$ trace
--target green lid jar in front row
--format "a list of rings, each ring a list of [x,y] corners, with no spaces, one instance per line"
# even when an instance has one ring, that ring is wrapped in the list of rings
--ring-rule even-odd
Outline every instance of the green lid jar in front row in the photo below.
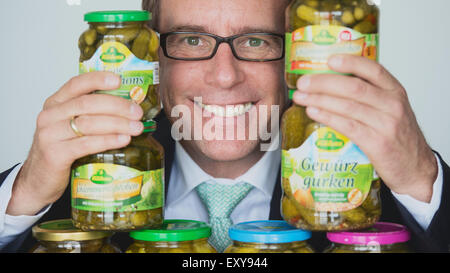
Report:
[[[74,227],[71,219],[65,219],[46,222],[36,225],[32,229],[33,237],[39,242],[29,251],[32,253],[120,253],[120,249],[112,244],[110,242],[110,238],[113,234],[112,232],[102,231],[96,231],[86,232]]]
[[[164,193],[164,149],[151,135],[156,129],[156,123],[152,121],[143,122],[144,128],[143,132],[140,136],[132,137],[130,144],[123,148],[90,155],[77,160],[72,164],[71,183],[72,218],[76,227],[85,231],[94,230],[102,230],[125,231],[147,228],[159,228],[163,221]]]
[[[225,251],[225,253],[314,253],[314,251],[306,241],[311,237],[311,232],[294,228],[284,221],[278,221],[270,220],[268,221],[259,221],[245,222],[234,225],[229,229],[229,235],[233,243]]]
[[[108,71],[116,73],[122,77],[122,84],[118,90],[99,91],[95,92],[109,94],[132,100],[141,106],[144,111],[143,120],[153,119],[161,110],[159,91],[159,59],[158,55],[159,39],[158,34],[147,26],[148,21],[151,20],[151,12],[137,10],[135,11],[104,11],[92,12],[85,14],[84,19],[89,25],[88,29],[81,34],[78,44],[80,50],[79,69],[79,74],[95,71]]]
[[[211,228],[206,223],[192,220],[165,220],[161,229],[132,231],[129,236],[135,240],[126,251],[126,253],[216,253],[216,250],[207,242],[211,234]]]

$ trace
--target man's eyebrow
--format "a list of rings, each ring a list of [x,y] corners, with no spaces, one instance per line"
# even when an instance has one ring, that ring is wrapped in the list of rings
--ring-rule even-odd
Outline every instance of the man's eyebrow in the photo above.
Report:
[[[217,35],[217,33],[214,33],[210,28],[206,26],[196,25],[179,25],[181,26],[176,26],[171,28],[166,32],[179,32],[183,31],[190,32],[199,32],[215,34]],[[283,33],[277,33],[280,32],[272,28],[265,28],[245,27],[242,27],[238,28],[232,28],[232,34],[229,36],[233,35],[249,33],[272,33],[285,34]]]
[[[199,25],[181,25],[179,26],[175,26],[168,29],[168,32],[178,32],[182,31],[191,32],[203,32],[208,33],[209,31],[209,29],[203,26]]]

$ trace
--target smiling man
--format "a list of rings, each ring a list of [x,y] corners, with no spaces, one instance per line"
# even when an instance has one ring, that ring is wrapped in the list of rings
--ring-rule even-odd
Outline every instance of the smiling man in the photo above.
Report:
[[[164,110],[158,118],[158,131],[153,135],[165,147],[166,159],[165,173],[166,191],[165,218],[193,219],[209,222],[214,230],[210,240],[220,252],[230,243],[226,229],[233,223],[255,220],[280,219],[280,153],[276,133],[270,141],[274,151],[264,152],[260,145],[270,140],[263,136],[281,117],[269,109],[277,109],[281,112],[288,106],[284,78],[283,43],[281,38],[284,32],[284,11],[289,1],[231,0],[175,0],[153,1],[143,0],[143,8],[153,12],[153,26],[161,35],[160,64],[160,87]],[[330,60],[330,66],[337,71],[354,74],[358,77],[324,75],[308,77],[298,82],[299,91],[294,98],[294,102],[306,106],[311,117],[334,128],[353,128],[350,138],[368,155],[385,183],[381,190],[383,209],[382,220],[406,224],[413,233],[412,244],[416,251],[447,251],[450,239],[447,231],[450,227],[449,220],[448,188],[449,168],[428,146],[419,128],[401,85],[382,66],[361,58],[338,57]],[[1,174],[0,231],[0,246],[5,251],[25,250],[29,244],[29,228],[37,221],[69,217],[70,193],[67,189],[70,166],[77,158],[106,150],[126,146],[131,136],[139,135],[142,129],[136,122],[142,115],[142,110],[127,101],[115,98],[100,100],[87,99],[93,90],[118,88],[119,80],[113,74],[96,72],[75,77],[47,100],[39,116],[33,146],[27,159],[23,164]],[[364,122],[355,122],[386,114],[385,134],[376,137],[362,135]],[[353,108],[328,107],[348,104],[357,105],[362,104],[393,107],[375,107],[377,111],[360,106],[356,117],[344,111]],[[70,117],[77,112],[77,127],[85,136],[62,137],[70,130]],[[310,242],[320,252],[328,243],[323,233],[316,233]],[[181,119],[193,122],[182,122],[183,138],[175,142],[172,137],[173,129]],[[204,132],[235,136],[225,139],[204,136]],[[351,91],[360,95],[354,100],[345,95]],[[102,118],[102,131],[92,126]],[[244,132],[244,139],[236,137],[238,131]],[[333,115],[323,109],[337,109]],[[84,110],[74,111],[81,104]],[[411,139],[408,144],[401,139]],[[122,246],[130,242],[124,240]]]

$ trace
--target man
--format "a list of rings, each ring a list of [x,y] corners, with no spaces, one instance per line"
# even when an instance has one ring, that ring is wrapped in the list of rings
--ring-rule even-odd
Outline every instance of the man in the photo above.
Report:
[[[203,194],[203,185],[238,185],[237,189],[248,188],[226,219],[235,223],[253,220],[280,219],[280,151],[264,152],[260,150],[261,138],[242,140],[185,140],[175,143],[170,136],[170,124],[178,120],[170,114],[177,105],[185,105],[194,112],[197,107],[208,110],[211,115],[202,120],[221,119],[218,108],[212,105],[251,105],[256,108],[279,105],[284,110],[287,106],[282,59],[263,62],[240,60],[241,55],[232,51],[230,44],[221,43],[208,60],[178,60],[176,54],[164,54],[160,49],[160,82],[164,111],[158,118],[158,131],[153,136],[164,145],[166,156],[166,193],[165,218],[186,218],[211,222],[215,231],[213,235],[220,249],[224,247],[223,229],[211,213],[213,202]],[[416,251],[448,251],[450,224],[448,194],[449,167],[428,146],[418,126],[404,90],[398,81],[380,65],[360,57],[336,56],[328,61],[333,70],[357,76],[319,75],[304,77],[298,83],[298,91],[294,97],[294,102],[305,106],[310,117],[348,135],[368,156],[384,183],[381,191],[383,216],[381,220],[400,223],[408,226],[412,233],[412,245]],[[46,101],[38,119],[32,148],[26,161],[1,175],[0,244],[4,251],[26,250],[29,245],[29,228],[38,221],[70,217],[70,193],[67,188],[71,164],[78,158],[90,154],[126,146],[132,137],[140,134],[142,126],[138,121],[142,116],[142,110],[131,102],[107,95],[87,95],[94,90],[116,89],[120,83],[118,77],[110,73],[96,72],[74,77]],[[199,32],[224,37],[257,32],[284,34],[284,11],[289,1],[270,0],[186,1],[165,0],[161,1],[144,1],[143,7],[153,12],[154,26],[162,36],[172,32]],[[310,242],[320,252],[328,244],[323,233],[315,233]],[[70,127],[70,119],[75,116],[78,129],[85,136],[77,137]],[[202,105],[194,102],[197,97],[202,97]],[[238,129],[229,127],[227,123],[221,130]],[[276,117],[268,115],[267,124]],[[194,40],[192,45],[198,45],[200,41]]]

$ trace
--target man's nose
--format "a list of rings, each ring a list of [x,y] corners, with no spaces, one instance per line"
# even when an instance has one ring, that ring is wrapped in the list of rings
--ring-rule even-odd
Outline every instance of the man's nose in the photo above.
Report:
[[[215,55],[212,59],[208,61],[210,63],[207,67],[208,71],[206,71],[205,80],[207,84],[224,89],[229,89],[238,84],[244,81],[244,74],[240,66],[242,61],[240,61],[234,57],[233,53],[230,46],[226,43],[222,43],[219,47]]]

